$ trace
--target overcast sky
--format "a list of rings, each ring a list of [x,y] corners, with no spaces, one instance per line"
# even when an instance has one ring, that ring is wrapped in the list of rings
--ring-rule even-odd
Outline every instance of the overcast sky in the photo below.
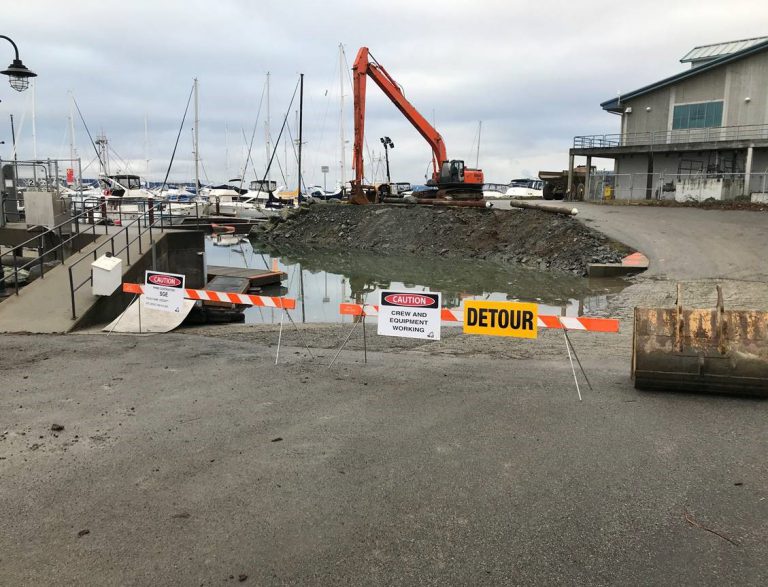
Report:
[[[367,46],[404,89],[407,97],[441,132],[450,156],[475,164],[479,121],[483,121],[478,161],[489,182],[506,182],[517,176],[535,176],[540,169],[561,169],[567,166],[567,152],[574,135],[618,132],[619,117],[601,111],[598,103],[682,70],[679,59],[695,45],[768,35],[768,4],[764,0],[710,1],[650,1],[621,4],[614,1],[395,0],[365,1],[217,0],[5,0],[0,33],[15,39],[24,63],[36,73],[36,156],[69,158],[70,91],[93,135],[105,133],[113,150],[111,171],[137,172],[154,180],[164,177],[195,76],[200,82],[200,152],[207,179],[218,183],[241,174],[247,148],[264,90],[266,72],[271,72],[271,132],[276,138],[300,73],[305,73],[304,168],[307,184],[323,184],[321,165],[329,165],[328,188],[340,177],[340,132],[339,43],[344,45],[347,70],[361,45]],[[379,137],[387,135],[396,143],[391,155],[392,180],[422,183],[431,158],[429,147],[373,83],[369,85],[365,134],[373,160],[366,155],[366,176],[383,175]],[[19,158],[33,158],[32,91],[17,93],[0,79],[0,158],[11,157],[9,113],[16,118]],[[193,178],[191,107],[170,178],[177,180]],[[87,169],[84,176],[96,176],[95,156],[80,118],[75,114],[76,150]],[[344,72],[347,180],[350,176],[353,131],[350,75]],[[264,124],[266,107],[263,103],[252,157],[260,176],[265,166]],[[0,60],[11,61],[12,47],[0,39]],[[295,184],[296,161],[289,151],[288,182]],[[285,149],[278,147],[280,164],[285,168]],[[287,119],[295,139],[294,112]],[[279,169],[272,174],[282,183]]]

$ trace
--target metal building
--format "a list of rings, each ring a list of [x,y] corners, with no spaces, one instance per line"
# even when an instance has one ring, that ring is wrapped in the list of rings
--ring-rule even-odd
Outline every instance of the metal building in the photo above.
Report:
[[[601,103],[603,110],[621,116],[620,134],[576,136],[570,150],[569,170],[573,170],[575,157],[585,156],[590,170],[592,157],[609,158],[615,161],[614,172],[591,177],[585,189],[588,198],[610,197],[640,199],[719,200],[743,197],[756,201],[768,201],[768,36],[697,47],[688,52],[680,61],[692,65],[681,73]]]

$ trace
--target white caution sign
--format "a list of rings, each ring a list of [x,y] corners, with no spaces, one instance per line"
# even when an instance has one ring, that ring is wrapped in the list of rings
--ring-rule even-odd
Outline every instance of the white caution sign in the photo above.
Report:
[[[435,340],[440,340],[441,316],[441,293],[402,291],[382,291],[379,304],[378,333],[380,335]]]
[[[184,300],[185,290],[185,275],[151,271],[146,271],[144,293],[144,307],[169,312],[181,313]]]

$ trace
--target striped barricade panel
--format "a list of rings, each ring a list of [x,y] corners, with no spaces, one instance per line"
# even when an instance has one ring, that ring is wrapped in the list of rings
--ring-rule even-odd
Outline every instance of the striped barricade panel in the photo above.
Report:
[[[295,309],[296,305],[296,300],[292,298],[253,295],[211,291],[207,290],[185,289],[185,297],[189,299],[196,300],[223,302],[228,302],[240,305],[246,305],[284,309]],[[123,283],[123,291],[127,293],[141,294],[145,293],[142,284]]]
[[[538,315],[538,328],[560,329],[615,333],[619,332],[619,320],[607,318],[587,317],[573,317],[549,315]],[[363,316],[378,317],[378,306],[343,303],[338,307],[341,315]],[[463,322],[463,313],[461,309],[442,308],[441,313],[441,320],[448,322]]]

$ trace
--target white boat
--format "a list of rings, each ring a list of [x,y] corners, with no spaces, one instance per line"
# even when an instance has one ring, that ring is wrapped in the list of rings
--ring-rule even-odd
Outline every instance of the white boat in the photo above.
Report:
[[[88,209],[93,209],[93,214],[83,219],[84,223],[91,221],[98,223],[120,224],[124,225],[146,215],[149,211],[150,205],[154,206],[155,221],[162,224],[175,225],[183,223],[186,217],[193,217],[197,214],[203,215],[205,211],[204,205],[197,203],[182,203],[162,200],[154,193],[142,187],[139,176],[131,175],[116,175],[114,176],[103,176],[99,179],[103,186],[98,190],[87,190],[71,194],[75,214],[80,213]],[[104,208],[106,208],[106,218],[104,218]]]
[[[219,199],[217,203],[211,205],[211,210],[216,210],[223,216],[231,216],[239,218],[266,219],[279,213],[280,209],[266,206],[265,200],[255,196],[244,196],[231,196]]]
[[[511,182],[509,187],[506,191],[505,195],[514,198],[524,198],[528,199],[537,198],[543,198],[543,188],[544,182],[538,179],[516,179]]]
[[[487,183],[483,185],[483,196],[485,199],[500,198],[505,196],[506,192],[510,185],[504,184]]]

